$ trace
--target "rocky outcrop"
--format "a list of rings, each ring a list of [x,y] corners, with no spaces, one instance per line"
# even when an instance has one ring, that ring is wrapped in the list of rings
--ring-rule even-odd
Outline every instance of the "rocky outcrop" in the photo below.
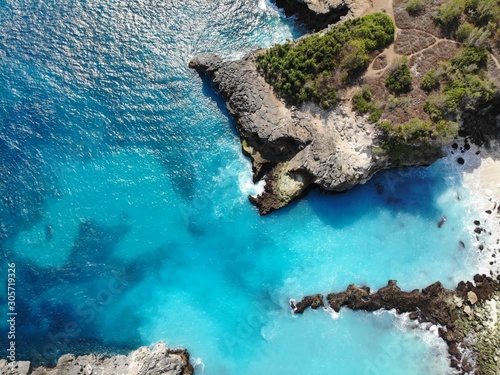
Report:
[[[193,368],[189,361],[189,353],[185,350],[173,350],[169,349],[162,343],[158,343],[154,348],[142,347],[126,356],[120,355],[109,357],[97,356],[93,354],[76,357],[72,354],[66,354],[59,358],[57,366],[53,368],[39,367],[35,369],[31,369],[30,362],[15,362],[9,363],[5,360],[0,360],[0,374],[17,375],[75,375],[79,374],[92,375],[148,375],[152,374],[159,375],[193,375]]]
[[[255,53],[239,61],[223,61],[216,55],[208,54],[197,57],[190,62],[190,67],[195,69],[211,78],[217,91],[225,98],[228,109],[234,119],[241,137],[243,151],[252,158],[255,182],[263,177],[266,183],[264,194],[250,199],[258,206],[260,214],[265,214],[282,207],[305,192],[308,187],[314,184],[328,191],[340,192],[367,181],[376,172],[388,166],[386,159],[373,152],[378,146],[377,128],[362,117],[353,115],[342,103],[333,110],[324,111],[312,104],[304,105],[300,108],[290,107],[276,97],[271,87],[257,71],[254,63]]]
[[[326,28],[329,25],[336,23],[343,17],[349,14],[353,0],[276,0],[276,5],[284,10],[287,16],[296,15],[299,21],[309,28],[316,31]]]
[[[279,100],[271,87],[258,72],[255,65],[255,58],[259,51],[241,60],[233,61],[224,61],[218,56],[211,54],[196,56],[188,66],[210,77],[217,91],[224,97],[228,110],[233,117],[241,138],[243,151],[252,158],[255,181],[262,179],[266,182],[264,193],[256,197],[251,197],[251,201],[257,205],[261,214],[266,214],[282,207],[306,192],[309,186],[318,186],[326,191],[343,192],[358,184],[363,184],[378,171],[392,166],[387,156],[381,151],[379,130],[376,125],[370,123],[363,117],[355,115],[346,104],[341,103],[331,110],[325,111],[310,102],[299,107],[287,106],[283,100]],[[440,144],[435,149],[418,147],[408,157],[407,163],[400,163],[396,165],[428,165],[442,156]]]
[[[380,309],[395,310],[399,313],[409,313],[411,319],[417,319],[421,322],[427,322],[440,325],[439,334],[448,343],[451,365],[464,374],[471,372],[475,363],[475,375],[497,374],[500,370],[500,322],[498,318],[500,313],[500,276],[495,279],[482,275],[476,275],[473,282],[460,282],[455,290],[446,289],[438,282],[433,284],[422,290],[414,290],[410,292],[402,291],[397,285],[396,281],[389,281],[388,285],[372,293],[368,287],[359,287],[351,284],[344,292],[328,294],[326,298],[329,307],[339,313],[342,306],[356,310],[374,311]],[[291,307],[295,313],[302,313],[309,307],[315,309],[324,305],[324,300],[321,294],[305,297],[299,302],[291,301]],[[465,352],[473,353],[467,357],[461,354]]]

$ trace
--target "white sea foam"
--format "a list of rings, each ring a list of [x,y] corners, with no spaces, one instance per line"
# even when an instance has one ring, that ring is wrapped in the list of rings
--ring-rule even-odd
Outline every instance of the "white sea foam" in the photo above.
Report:
[[[280,8],[276,6],[276,4],[268,0],[259,0],[259,8],[275,14],[277,14],[283,17],[285,17],[284,11]]]
[[[328,306],[324,306],[326,307],[323,307],[323,310],[330,315],[333,320],[336,320],[340,318],[340,312],[336,312],[335,310]]]
[[[433,373],[441,373],[447,375],[457,374],[458,372],[449,366],[448,358],[447,345],[439,336],[439,331],[440,325],[436,325],[429,323],[421,323],[416,320],[411,320],[408,313],[399,314],[394,310],[379,310],[374,312],[374,315],[380,316],[387,314],[391,315],[395,317],[394,321],[396,326],[400,331],[412,334],[417,337],[429,347],[432,348],[430,352],[434,354],[434,358],[430,361],[428,361],[429,370]]]
[[[197,373],[199,372],[203,374],[205,370],[205,365],[202,360],[202,358],[191,358],[191,362]]]
[[[268,8],[268,2],[265,0],[259,0],[258,3],[258,5],[259,9],[263,10],[267,10]]]

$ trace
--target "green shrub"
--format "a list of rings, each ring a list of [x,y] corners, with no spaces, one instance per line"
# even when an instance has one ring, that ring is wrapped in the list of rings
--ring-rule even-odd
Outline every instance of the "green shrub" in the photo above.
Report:
[[[296,42],[289,42],[283,45],[277,45],[257,57],[256,62],[258,69],[264,76],[267,82],[273,86],[277,94],[291,104],[298,104],[309,101],[313,101],[325,108],[329,108],[338,102],[337,93],[344,85],[364,71],[369,64],[371,52],[384,47],[394,39],[394,25],[390,17],[383,13],[374,13],[363,17],[352,19],[337,25],[323,35],[316,34],[302,38]]]
[[[446,94],[436,94],[429,97],[424,106],[424,110],[429,114],[430,118],[434,121],[439,121],[446,117],[450,112],[448,104],[448,98]]]
[[[357,93],[353,96],[353,108],[358,114],[362,115],[369,114],[368,119],[369,122],[374,123],[380,119],[382,113],[382,109],[371,103],[372,96],[371,92],[369,88],[366,88],[361,91]]]
[[[431,91],[438,88],[439,86],[439,80],[436,74],[436,70],[434,69],[424,75],[420,85],[421,89],[427,91]]]
[[[497,0],[448,0],[446,3],[442,4],[436,17],[436,21],[440,23],[448,32],[452,31],[455,27],[459,26],[455,35],[458,41],[463,42],[479,47],[488,47],[489,42],[492,35],[494,36],[497,30],[500,29],[500,2]],[[459,22],[465,20],[460,26]]]
[[[360,92],[356,93],[353,97],[353,109],[359,113],[360,115],[364,115],[370,111],[371,91],[370,92],[369,88],[366,88]]]
[[[477,48],[473,46],[467,46],[462,50],[460,54],[455,57],[451,60],[451,65],[455,68],[464,70],[468,70],[477,71],[478,69],[486,67],[488,57],[488,53],[483,48]]]
[[[393,95],[389,95],[388,101],[387,104],[387,108],[392,111],[396,109],[396,108],[400,108],[404,110],[405,112],[408,110],[409,104],[409,99],[406,97],[398,97]]]
[[[465,9],[465,0],[450,0],[445,3],[441,5],[438,12],[437,19],[441,24],[447,28],[451,28],[456,26],[458,22],[460,17]]]
[[[409,14],[413,16],[417,15],[422,12],[425,8],[425,5],[423,0],[408,0],[406,4],[406,9]]]
[[[455,34],[456,39],[461,42],[462,42],[466,41],[474,28],[474,26],[470,23],[466,21],[459,26]]]
[[[370,59],[367,51],[365,43],[361,40],[351,40],[346,44],[344,51],[344,55],[340,63],[340,68],[346,73],[344,77],[344,82],[354,77],[368,67]]]
[[[476,48],[471,46],[467,46],[455,57],[449,62],[442,64],[443,74],[442,78],[445,83],[444,93],[430,96],[424,106],[424,109],[434,121],[436,121],[448,118],[453,120],[457,119],[463,111],[475,108],[479,105],[492,99],[497,91],[495,84],[488,79],[485,69],[488,55],[485,50]]]
[[[412,163],[412,159],[419,161],[426,160],[431,157],[438,157],[441,152],[441,147],[452,140],[458,134],[458,127],[457,123],[450,121],[441,121],[434,123],[431,121],[424,121],[418,118],[414,118],[405,123],[394,126],[387,122],[383,122],[378,124],[382,134],[382,140],[381,145],[391,161],[396,164]]]
[[[386,80],[386,85],[389,90],[395,93],[398,93],[410,91],[412,86],[412,78],[410,70],[408,66],[408,60],[406,56],[396,63],[396,64],[391,70]]]
[[[500,17],[500,5],[497,0],[482,0],[477,2],[477,5],[472,13],[474,19],[476,24],[480,26],[484,26],[491,22],[497,22]]]
[[[490,38],[492,34],[488,27],[480,28],[476,27],[471,30],[471,31],[465,41],[467,44],[473,46],[477,48],[481,48],[486,47]]]
[[[373,106],[368,117],[368,122],[373,123],[375,123],[380,120],[380,118],[382,114],[382,109],[376,106]]]

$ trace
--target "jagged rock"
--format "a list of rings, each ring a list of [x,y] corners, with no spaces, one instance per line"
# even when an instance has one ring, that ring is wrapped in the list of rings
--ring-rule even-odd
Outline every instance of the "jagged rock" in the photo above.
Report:
[[[291,306],[294,312],[295,313],[302,314],[305,309],[309,307],[310,307],[315,310],[320,307],[324,306],[323,298],[323,294],[316,294],[314,295],[305,297],[299,302],[298,303],[294,302],[291,303]]]
[[[276,0],[276,5],[284,10],[287,16],[296,15],[299,21],[311,29],[317,31],[325,28],[329,25],[337,22],[343,17],[349,14],[351,8],[354,2],[353,0]]]
[[[469,291],[467,294],[468,299],[471,304],[474,305],[478,300],[477,296],[473,291]]]
[[[30,362],[18,362],[8,363],[4,360],[0,360],[0,374],[17,375],[23,375],[27,374],[38,375],[114,375],[118,374],[123,375],[193,375],[193,368],[189,361],[189,353],[185,350],[172,350],[167,348],[165,344],[159,342],[153,349],[146,347],[142,347],[126,356],[120,355],[109,357],[97,356],[93,354],[77,357],[72,354],[67,354],[60,357],[55,368],[38,367],[30,372]]]
[[[11,375],[25,375],[29,374],[30,366],[30,362],[28,361],[18,361],[9,363],[8,361],[4,359],[0,359],[0,374]]]

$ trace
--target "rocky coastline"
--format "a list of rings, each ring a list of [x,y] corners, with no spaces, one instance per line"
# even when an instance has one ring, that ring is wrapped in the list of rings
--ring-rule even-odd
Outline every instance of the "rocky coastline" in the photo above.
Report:
[[[249,198],[263,215],[283,207],[303,195],[312,187],[334,192],[342,192],[367,181],[378,171],[401,165],[394,165],[380,151],[380,131],[363,116],[356,115],[352,110],[349,96],[345,96],[333,110],[324,110],[315,105],[290,106],[276,96],[272,88],[257,71],[254,58],[263,51],[257,51],[238,61],[225,61],[213,54],[196,56],[188,65],[210,78],[216,89],[224,98],[240,135],[243,152],[251,158],[255,182],[262,180],[266,182],[264,194]],[[400,314],[407,313],[412,320],[438,325],[440,337],[447,343],[451,365],[462,374],[490,375],[500,372],[500,276],[475,275],[474,282],[460,282],[454,290],[446,289],[438,282],[420,290],[402,291],[392,279],[386,286],[373,293],[368,287],[351,285],[344,292],[307,296],[298,302],[292,301],[291,306],[295,314],[303,314],[307,309],[330,308],[337,312],[343,307],[363,311],[395,310]],[[33,369],[29,361],[9,363],[0,359],[0,373],[26,375],[91,374],[147,374],[190,375],[194,372],[187,350],[172,350],[160,343],[153,348],[143,347],[125,356],[106,357],[94,354],[76,357],[72,354],[63,355],[54,368],[40,367]],[[277,0],[276,4],[312,30],[321,30],[342,19],[358,15],[367,8],[366,2],[353,0]],[[491,134],[498,138],[498,105],[500,96],[496,95],[494,104],[489,103],[480,112],[468,111],[463,118],[467,134],[477,143],[484,143],[485,137],[476,125],[487,121]],[[419,152],[417,158],[410,158],[405,165],[429,165],[441,156],[437,148],[426,152]],[[416,35],[401,33],[396,47],[404,48],[405,43]],[[380,65],[382,69],[387,66],[386,56],[382,54],[373,61],[373,66]],[[414,66],[422,65],[422,56],[413,57]],[[410,46],[428,52],[433,50],[431,45],[420,47]],[[368,81],[378,79],[373,74],[364,78]]]
[[[366,117],[356,115],[347,104],[341,103],[331,110],[324,110],[311,103],[299,107],[289,106],[275,95],[272,88],[257,71],[254,60],[259,51],[236,61],[224,61],[218,56],[211,54],[197,56],[190,62],[189,67],[211,78],[216,90],[225,98],[228,111],[233,117],[240,136],[243,152],[251,158],[253,167],[254,181],[265,180],[264,192],[256,197],[250,197],[251,202],[257,206],[260,214],[264,215],[283,207],[302,195],[312,186],[331,192],[344,192],[359,184],[363,184],[379,171],[397,166],[408,165],[429,165],[442,156],[441,145],[429,148],[414,147],[416,152],[409,156],[407,162],[394,164],[380,151],[381,135],[376,125],[367,121]]]
[[[381,2],[391,7],[386,10],[367,7],[364,1],[315,1],[298,0],[277,2],[278,6],[282,5],[301,19],[321,19],[325,9],[349,8],[343,19],[359,14],[361,8],[365,13],[377,10],[388,11],[404,29],[396,31],[395,42],[375,56],[370,67],[357,81],[342,92],[339,103],[333,108],[326,110],[313,103],[309,102],[294,106],[288,104],[276,94],[273,88],[264,78],[256,65],[256,58],[266,50],[258,50],[239,60],[225,61],[213,54],[195,56],[189,63],[189,67],[208,77],[213,83],[215,88],[224,99],[240,135],[243,152],[251,158],[253,166],[254,182],[265,180],[265,190],[260,196],[250,198],[262,215],[281,208],[303,195],[313,186],[329,192],[342,192],[367,181],[378,171],[395,167],[429,165],[443,156],[442,147],[451,145],[452,138],[444,141],[435,139],[426,142],[418,141],[401,146],[396,160],[384,150],[384,133],[377,124],[371,123],[368,116],[359,115],[353,108],[353,93],[364,85],[368,85],[379,102],[383,108],[382,120],[397,121],[408,121],[414,118],[428,119],[428,114],[411,107],[410,102],[425,103],[425,93],[414,84],[411,92],[401,96],[392,96],[383,83],[390,71],[391,60],[395,61],[401,56],[408,55],[412,71],[420,71],[417,76],[420,81],[425,71],[442,60],[450,60],[457,52],[456,43],[446,40],[437,28],[430,29],[428,34],[420,31],[421,23],[428,22],[427,18],[417,19],[413,30],[403,5],[392,6],[392,2]],[[471,139],[479,143],[486,132],[492,134],[491,128],[498,132],[497,111],[492,104],[500,96],[497,92],[496,98],[481,109],[482,117],[487,122],[476,128],[475,117],[470,110],[464,113],[464,129],[470,133],[475,132]],[[491,63],[487,74],[496,80],[500,78],[500,69]],[[357,12],[351,11],[356,6]]]
[[[329,191],[342,192],[368,180],[378,171],[389,166],[385,158],[377,156],[375,150],[379,145],[376,127],[361,116],[353,116],[346,106],[340,105],[330,111],[325,111],[312,104],[299,108],[288,106],[274,94],[272,88],[257,71],[254,53],[241,60],[235,61],[224,61],[214,54],[205,54],[192,59],[189,66],[210,78],[218,92],[225,98],[229,112],[233,117],[241,137],[242,149],[252,160],[255,181],[262,179],[266,182],[264,193],[257,197],[250,197],[251,201],[258,206],[260,214],[266,214],[282,207],[299,197],[313,184]],[[434,160],[425,160],[422,164],[428,164]]]
[[[60,357],[56,366],[52,368],[46,367],[42,367],[32,368],[30,361],[7,362],[5,359],[0,360],[0,374],[11,375],[75,375],[79,374],[92,375],[147,375],[151,374],[162,375],[192,375],[194,370],[189,361],[189,353],[183,349],[169,349],[165,344],[160,342],[152,348],[148,347],[142,347],[134,351],[127,355],[119,355],[108,357],[93,354],[76,357],[72,354],[67,354]]]
[[[355,310],[362,310],[370,312],[382,309],[387,310],[396,310],[397,314],[408,313],[411,320],[417,320],[422,323],[431,323],[439,326],[439,335],[447,343],[451,366],[457,369],[460,374],[492,375],[500,372],[500,321],[498,317],[500,313],[500,276],[494,279],[485,275],[474,275],[474,282],[460,282],[454,291],[444,288],[441,283],[437,282],[421,290],[414,290],[410,292],[402,291],[394,280],[389,281],[387,285],[374,293],[367,287],[351,285],[343,292],[327,294],[326,299],[320,294],[305,297],[299,302],[291,301],[291,307],[296,314],[302,314],[308,308],[316,309],[320,307],[328,307],[337,312],[343,307]]]
[[[352,92],[347,91],[334,109],[325,111],[310,103],[297,106],[289,106],[275,94],[273,89],[259,73],[256,67],[256,57],[265,51],[255,51],[241,60],[225,61],[213,54],[197,56],[188,65],[211,79],[216,89],[225,100],[240,135],[243,152],[251,158],[255,181],[263,179],[266,183],[263,195],[250,198],[263,215],[282,207],[306,193],[309,188],[315,186],[327,191],[340,192],[367,181],[378,171],[393,167],[431,164],[441,156],[441,145],[424,151],[415,145],[416,153],[408,153],[406,160],[396,164],[380,152],[381,135],[378,129],[363,116],[355,114],[351,104]],[[374,311],[382,309],[409,314],[410,319],[439,326],[439,336],[448,344],[451,365],[461,374],[490,375],[500,373],[500,277],[494,267],[495,261],[490,261],[490,275],[476,275],[473,283],[469,281],[459,283],[455,290],[446,289],[438,282],[426,288],[409,292],[401,291],[394,280],[374,294],[369,288],[351,285],[345,292],[331,293],[325,298],[320,294],[304,297],[299,303],[292,300],[291,307],[296,314],[302,314],[306,308],[330,308],[338,312],[342,306],[357,310]],[[395,21],[397,30],[394,44],[375,57],[367,73],[361,77],[358,84],[371,84],[377,97],[388,96],[383,84],[391,64],[399,56],[409,56],[409,64],[420,86],[425,72],[442,62],[451,60],[458,50],[457,43],[449,39],[432,21],[432,16],[445,0],[433,2],[431,8],[410,17],[403,1],[372,1],[368,7],[364,1],[310,1],[306,0],[284,1],[277,0],[276,4],[284,9],[287,15],[293,14],[311,30],[325,29],[330,22],[378,10],[386,11]],[[500,118],[497,103],[500,96],[497,90],[494,99],[472,110],[466,110],[461,117],[461,136],[467,136],[475,145],[488,144],[490,140],[498,138]],[[411,104],[425,101],[425,93],[414,84],[412,93],[393,98],[385,115],[392,120],[399,117],[406,120],[426,113],[411,110]],[[488,62],[487,75],[499,88],[500,68],[497,61],[498,51],[494,49]],[[356,2],[358,12],[353,10]]]
[[[329,25],[337,22],[350,13],[353,1],[347,0],[329,0],[325,1],[303,0],[292,1],[284,0],[276,0],[276,5],[283,10],[287,16],[297,16],[297,20],[310,29],[317,31],[325,28]]]

